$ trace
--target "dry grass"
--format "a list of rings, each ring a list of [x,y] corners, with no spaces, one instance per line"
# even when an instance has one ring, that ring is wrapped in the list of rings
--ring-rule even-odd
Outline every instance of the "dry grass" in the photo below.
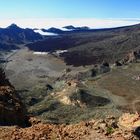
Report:
[[[140,75],[140,64],[138,63],[135,64],[130,64],[129,66],[125,66],[120,68],[115,69],[111,72],[107,74],[98,80],[97,81],[98,86],[105,89],[109,91],[114,95],[116,95],[122,97],[126,100],[127,104],[127,107],[133,109],[133,102],[135,102],[135,100],[139,100],[140,88],[140,81],[135,79]]]

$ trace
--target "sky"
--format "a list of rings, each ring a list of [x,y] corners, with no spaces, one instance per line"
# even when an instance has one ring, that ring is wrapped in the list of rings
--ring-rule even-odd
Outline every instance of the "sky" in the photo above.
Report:
[[[0,0],[0,27],[4,27],[9,25],[7,24],[15,23],[23,27],[28,27],[41,28],[54,26],[57,27],[63,27],[63,26],[72,24],[76,26],[89,26],[95,28],[104,28],[128,25],[140,23],[140,0]]]

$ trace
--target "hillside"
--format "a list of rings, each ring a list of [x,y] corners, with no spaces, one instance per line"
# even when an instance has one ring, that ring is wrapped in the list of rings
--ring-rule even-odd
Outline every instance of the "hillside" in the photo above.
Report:
[[[93,30],[81,32],[77,32],[73,33],[71,32],[61,35],[53,37],[50,37],[46,39],[45,40],[30,44],[27,45],[29,49],[36,51],[47,51],[52,52],[56,50],[68,50],[68,52],[62,54],[61,56],[65,61],[68,65],[80,66],[81,65],[87,65],[100,63],[104,60],[109,62],[114,63],[114,61],[120,60],[125,57],[128,53],[135,50],[139,50],[140,46],[140,26],[139,24],[137,25],[117,28],[105,29]]]

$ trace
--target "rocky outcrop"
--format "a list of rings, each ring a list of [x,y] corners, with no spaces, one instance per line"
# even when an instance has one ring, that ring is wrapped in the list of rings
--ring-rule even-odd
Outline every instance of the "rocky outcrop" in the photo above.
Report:
[[[137,59],[140,59],[140,50],[136,50],[129,52],[122,60],[118,61],[118,59],[115,63],[115,66],[121,66],[125,64],[134,63],[135,63],[139,60]]]
[[[132,130],[140,126],[140,115],[138,113],[134,114],[126,113],[122,115],[119,119],[118,123],[120,127],[124,127],[126,129],[131,129],[129,130],[133,129]]]
[[[19,125],[26,126],[28,121],[26,120],[28,120],[26,114],[26,110],[22,103],[21,104],[20,98],[16,92],[14,88],[6,78],[4,71],[1,68],[0,71],[0,125]]]
[[[93,107],[102,106],[106,105],[110,103],[110,100],[106,98],[99,96],[95,96],[94,94],[92,95],[89,91],[85,89],[85,90],[80,87],[84,87],[83,83],[80,82],[76,80],[71,80],[73,81],[67,81],[64,86],[63,90],[62,90],[58,92],[52,93],[50,94],[61,103],[65,105],[69,105],[81,107],[81,108],[86,107]]]
[[[137,62],[138,57],[136,56],[138,56],[137,51],[133,51],[129,53],[128,53],[126,57],[124,59],[124,63],[130,63]]]

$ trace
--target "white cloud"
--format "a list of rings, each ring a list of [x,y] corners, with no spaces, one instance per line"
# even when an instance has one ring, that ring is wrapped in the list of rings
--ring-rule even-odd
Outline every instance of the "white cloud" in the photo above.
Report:
[[[38,29],[33,31],[42,35],[53,36],[58,35],[53,33],[47,32],[43,32],[42,30]]]
[[[67,25],[82,26],[88,26],[94,28],[102,28],[117,27],[122,26],[131,25],[135,24],[140,23],[140,19],[132,19],[134,18],[127,19],[123,18],[125,19],[100,19],[90,18],[80,19],[82,18],[76,19],[67,19],[63,18],[51,19],[41,19],[37,18],[39,19],[5,19],[1,20],[0,25],[0,27],[6,27],[10,25],[11,23],[15,23],[19,26],[25,28],[29,27],[30,28],[44,28],[55,27],[59,27],[59,28]]]

